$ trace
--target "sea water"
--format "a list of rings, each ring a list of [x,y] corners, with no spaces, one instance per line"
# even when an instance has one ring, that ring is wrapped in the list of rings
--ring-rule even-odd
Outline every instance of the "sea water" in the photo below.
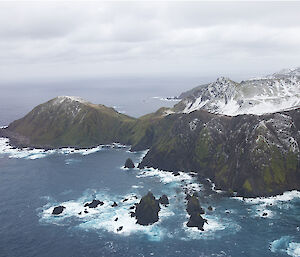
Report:
[[[244,199],[237,197],[230,198],[223,195],[221,191],[215,191],[212,182],[200,183],[193,174],[180,172],[180,176],[175,176],[171,173],[155,169],[123,169],[125,159],[130,158],[137,164],[147,152],[130,152],[130,147],[117,144],[99,146],[92,149],[77,150],[70,148],[46,151],[39,149],[13,149],[7,139],[0,138],[0,257],[27,256],[167,256],[173,257],[183,256],[300,256],[300,192],[296,191],[287,192],[279,196],[266,198]],[[131,207],[141,199],[150,190],[158,199],[163,193],[168,196],[170,204],[159,211],[159,222],[149,226],[140,226],[130,215]],[[185,192],[198,192],[201,205],[207,213],[203,217],[208,221],[202,232],[195,228],[187,228],[188,215],[185,210],[186,206]],[[1,125],[7,125],[7,121],[22,114],[18,108],[18,103],[15,108],[12,102],[7,109],[9,114],[0,108]],[[83,206],[94,199],[102,200],[105,204],[94,209]],[[53,207],[62,205],[66,207],[61,215],[52,215]],[[153,102],[145,110],[165,103],[154,98]],[[126,100],[123,107],[129,111],[131,103],[126,106]],[[153,96],[166,96],[154,91]],[[28,107],[24,99],[19,104]],[[208,206],[213,206],[213,211],[208,211]],[[112,207],[113,202],[117,203],[118,207]],[[44,98],[40,92],[39,97]]]

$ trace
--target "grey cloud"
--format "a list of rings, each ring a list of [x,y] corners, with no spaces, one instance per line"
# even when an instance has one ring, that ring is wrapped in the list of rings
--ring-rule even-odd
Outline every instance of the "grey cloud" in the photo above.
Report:
[[[0,2],[0,78],[10,78],[16,71],[20,76],[27,77],[38,75],[43,76],[71,76],[137,74],[196,74],[200,71],[209,74],[226,73],[230,75],[241,70],[246,73],[275,71],[284,67],[298,66],[300,57],[300,24],[298,13],[300,2],[110,2],[45,2],[22,2],[6,3]]]

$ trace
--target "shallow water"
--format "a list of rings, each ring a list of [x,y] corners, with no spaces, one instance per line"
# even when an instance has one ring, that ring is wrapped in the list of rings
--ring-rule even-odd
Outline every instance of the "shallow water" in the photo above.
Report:
[[[227,198],[212,190],[210,186],[199,184],[191,174],[182,173],[178,176],[174,176],[170,173],[153,169],[133,170],[121,168],[128,156],[137,164],[146,152],[131,153],[126,146],[115,145],[98,147],[91,151],[57,151],[41,153],[34,150],[12,153],[17,149],[11,149],[5,143],[0,146],[0,250],[0,256],[204,256],[299,256],[300,193],[295,191],[286,193],[280,197],[244,201],[239,198]],[[149,191],[150,189],[157,198],[163,194],[167,194],[170,200],[170,205],[161,209],[159,222],[147,227],[136,224],[135,219],[130,217],[128,209]],[[184,189],[199,192],[200,201],[206,212],[205,217],[208,221],[203,232],[185,226],[188,218],[185,211]],[[95,198],[103,201],[104,205],[93,210],[82,206]],[[55,216],[51,214],[53,207],[61,204],[66,207],[62,215]],[[110,207],[114,200],[118,203],[118,207]],[[215,209],[211,212],[206,209],[210,204]],[[117,232],[119,226],[124,226],[121,231]],[[261,216],[266,212],[268,216]],[[87,209],[89,213],[83,212]]]

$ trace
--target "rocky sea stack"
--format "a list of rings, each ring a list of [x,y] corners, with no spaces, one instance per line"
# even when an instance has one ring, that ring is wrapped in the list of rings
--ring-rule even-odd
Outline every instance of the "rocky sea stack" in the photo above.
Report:
[[[150,225],[158,221],[159,219],[158,214],[160,210],[159,202],[155,199],[154,195],[150,192],[148,192],[148,194],[143,197],[142,198],[140,202],[136,205],[135,216],[137,220],[137,223],[141,225]]]
[[[127,168],[131,168],[129,169],[135,168],[135,166],[133,162],[130,158],[128,158],[125,163],[124,167]]]
[[[194,195],[188,198],[187,208],[186,209],[188,213],[190,216],[189,220],[187,224],[188,227],[197,227],[198,229],[203,231],[204,230],[203,227],[205,222],[207,222],[206,219],[202,218],[201,214],[204,214],[204,210],[201,207],[198,199],[196,195]]]

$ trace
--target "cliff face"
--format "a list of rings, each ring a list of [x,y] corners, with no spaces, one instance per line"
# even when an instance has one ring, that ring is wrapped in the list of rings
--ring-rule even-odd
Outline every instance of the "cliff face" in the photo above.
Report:
[[[141,150],[150,149],[138,167],[153,167],[165,170],[176,171],[180,170],[197,172],[200,177],[209,177],[221,190],[235,191],[244,196],[274,195],[289,190],[300,189],[300,155],[299,151],[300,135],[300,109],[262,115],[250,115],[228,116],[210,113],[204,110],[200,110],[189,113],[177,113],[165,115],[166,109],[162,108],[155,113],[136,119],[120,114],[113,109],[100,105],[95,105],[74,97],[58,97],[35,108],[23,118],[10,124],[8,128],[0,130],[0,134],[11,138],[11,143],[18,146],[53,147],[71,146],[76,147],[86,147],[115,142],[132,145],[132,150]]]
[[[139,167],[149,166],[166,170],[173,170],[196,171],[201,176],[211,178],[220,189],[230,191],[235,191],[244,196],[272,195],[281,193],[287,190],[300,189],[299,147],[300,109],[295,110],[259,116],[253,115],[244,115],[232,117],[211,114],[204,111],[196,111],[189,114],[176,114],[167,116],[157,124],[152,136],[154,140],[152,146]]]

